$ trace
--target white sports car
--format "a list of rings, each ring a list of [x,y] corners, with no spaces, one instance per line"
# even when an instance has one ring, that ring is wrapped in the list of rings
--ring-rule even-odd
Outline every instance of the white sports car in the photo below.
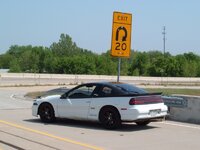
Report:
[[[166,105],[164,105],[161,95],[161,93],[149,93],[143,90],[132,85],[127,84],[123,83],[113,83],[108,82],[104,83],[88,83],[80,85],[72,89],[61,95],[54,95],[45,97],[41,97],[33,101],[32,112],[33,116],[40,116],[40,119],[44,122],[53,122],[57,118],[65,118],[77,120],[83,120],[96,121],[102,123],[103,126],[108,129],[113,129],[119,127],[121,124],[121,122],[134,122],[139,125],[146,125],[153,121],[160,121],[164,119],[167,114],[168,109]]]

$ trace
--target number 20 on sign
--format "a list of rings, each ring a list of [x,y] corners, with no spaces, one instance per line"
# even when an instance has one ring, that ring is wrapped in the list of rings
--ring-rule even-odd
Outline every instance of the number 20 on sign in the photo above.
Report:
[[[113,21],[112,34],[111,55],[115,57],[130,57],[131,45],[131,34],[132,18],[132,14],[118,12],[114,12],[113,15]]]

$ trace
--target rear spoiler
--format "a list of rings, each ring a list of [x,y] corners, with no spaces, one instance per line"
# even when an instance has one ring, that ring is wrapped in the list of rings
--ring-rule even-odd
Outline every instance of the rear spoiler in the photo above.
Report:
[[[131,94],[121,95],[124,96],[144,96],[157,95],[162,95],[162,92],[159,92],[155,93],[151,93],[137,94]]]

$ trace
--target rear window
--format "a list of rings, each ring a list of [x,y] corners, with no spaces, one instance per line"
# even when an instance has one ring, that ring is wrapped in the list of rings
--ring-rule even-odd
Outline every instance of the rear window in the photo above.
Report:
[[[115,86],[121,90],[127,93],[128,94],[144,94],[148,93],[148,92],[142,89],[132,85],[126,84],[114,84],[114,86]]]

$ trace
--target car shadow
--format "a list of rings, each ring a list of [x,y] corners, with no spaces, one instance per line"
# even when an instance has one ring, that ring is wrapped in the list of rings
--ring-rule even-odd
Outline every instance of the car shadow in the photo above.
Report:
[[[34,123],[46,125],[64,126],[65,126],[77,128],[80,128],[96,130],[111,131],[126,132],[135,131],[133,132],[147,130],[158,128],[160,127],[154,126],[150,124],[146,126],[139,126],[134,123],[122,123],[121,127],[117,129],[111,130],[105,129],[100,123],[94,122],[84,121],[80,121],[68,119],[58,119],[53,123],[44,123],[39,119],[28,119],[26,120],[22,120],[24,121]]]

